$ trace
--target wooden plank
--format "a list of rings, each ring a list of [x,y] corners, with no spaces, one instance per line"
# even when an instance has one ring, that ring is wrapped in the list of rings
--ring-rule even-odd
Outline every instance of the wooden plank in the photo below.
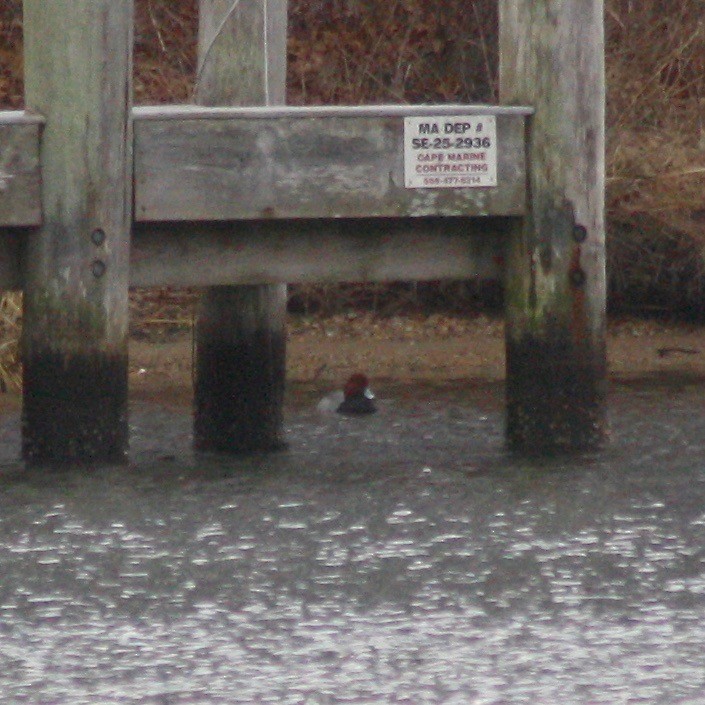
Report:
[[[404,188],[403,118],[397,109],[391,116],[347,108],[338,115],[330,109],[320,116],[307,110],[279,110],[268,115],[263,111],[219,111],[211,118],[207,110],[194,111],[186,107],[180,120],[176,108],[161,120],[156,114],[135,112],[135,217],[137,221],[226,220],[269,218],[391,217],[521,215],[525,206],[525,116],[519,107],[513,114],[496,111],[499,148],[497,188]],[[450,114],[434,106],[410,111],[416,115]]]
[[[132,236],[130,286],[186,286],[253,285],[282,283],[419,281],[426,280],[479,278],[485,280],[501,280],[503,271],[506,236],[514,220],[506,218],[463,219],[459,218],[381,219],[274,221],[178,224],[136,224]],[[0,230],[0,290],[22,289],[22,265],[26,230]]]
[[[502,276],[506,235],[511,225],[511,218],[433,218],[429,219],[382,219],[266,221],[221,224],[215,223],[185,224],[138,224],[133,234],[131,284],[137,286],[198,286],[322,282],[401,281],[475,278],[497,281]]]
[[[528,143],[530,198],[527,217],[517,225],[509,241],[506,278],[507,334],[507,433],[510,447],[529,452],[582,449],[600,444],[605,432],[605,301],[604,156],[605,138],[604,25],[602,0],[500,0],[500,95],[503,103],[530,103],[535,106]]]
[[[532,110],[519,106],[445,106],[366,106],[345,107],[329,106],[293,107],[205,108],[201,106],[160,106],[135,108],[133,112],[138,129],[148,122],[181,122],[185,119],[200,121],[229,121],[244,119],[249,125],[258,120],[275,121],[280,118],[289,121],[332,118],[343,119],[377,118],[384,123],[389,117],[420,116],[429,114],[450,115],[467,110],[475,114],[497,114],[519,119],[531,114]],[[20,111],[0,111],[0,227],[8,227],[41,224],[39,152],[39,136],[43,121],[41,117]],[[177,220],[172,211],[161,216],[156,212],[143,220]],[[519,181],[521,173],[513,173],[510,178]],[[248,217],[256,217],[251,214],[255,209],[250,209]],[[141,191],[138,178],[138,200]],[[309,189],[315,191],[315,185],[311,183]]]
[[[182,132],[181,128],[149,127],[144,123],[181,123],[185,119],[194,120],[190,131],[200,131],[201,121],[206,121],[221,139],[227,139],[214,123],[244,120],[248,136],[258,133],[257,120],[274,121],[281,119],[296,125],[300,119],[310,124],[317,118],[325,122],[329,119],[342,120],[349,118],[359,123],[362,118],[377,119],[383,130],[389,117],[397,117],[401,123],[402,116],[422,116],[428,114],[448,115],[470,110],[475,114],[496,114],[520,120],[532,111],[523,107],[461,106],[381,106],[337,107],[333,106],[252,108],[205,108],[201,106],[135,107],[134,112],[138,141],[143,133],[148,140],[161,139],[153,134]],[[0,198],[0,227],[41,224],[39,152],[39,135],[43,119],[20,111],[0,111]],[[138,147],[138,172],[150,162],[159,182],[151,186],[138,176],[137,182],[138,220],[180,220],[175,210],[167,205],[171,200],[180,200],[186,187],[183,179],[174,177],[180,192],[173,197],[169,196],[151,206],[141,204],[143,199],[158,199],[164,196],[158,184],[169,178],[153,160],[160,159],[151,145],[142,150]],[[409,215],[435,215],[433,204],[438,203],[442,214],[457,215],[457,208],[452,199],[448,207],[442,190],[436,190],[438,197],[431,193],[415,193],[422,206],[419,211]],[[294,182],[295,189],[289,200],[297,204],[301,193],[319,194],[315,181],[308,182],[303,172]],[[248,185],[244,182],[230,199],[224,191],[215,219],[222,219],[220,211],[229,209],[236,200],[237,193],[246,189]],[[249,207],[243,215],[235,214],[238,219],[262,216],[262,212],[270,213],[268,200],[257,207]],[[507,164],[504,172],[509,174],[509,180],[517,185],[523,175],[523,171],[514,170]],[[217,143],[211,148],[203,144],[204,137],[194,136],[194,150],[200,142],[203,153],[219,151]],[[511,121],[513,150],[517,150],[517,137],[522,130]],[[514,194],[504,200],[523,200],[523,190],[516,187]],[[182,164],[180,168],[188,174],[197,170],[197,165]],[[369,215],[399,215],[404,213],[403,204],[399,212],[373,213]],[[331,189],[336,188],[324,173],[320,178]],[[308,212],[303,214],[293,213],[293,217],[312,217],[320,214]],[[510,215],[520,213],[523,206],[507,210]],[[211,164],[211,168],[217,180],[217,164]],[[384,160],[379,157],[376,162],[379,171]],[[365,134],[364,119],[358,130]],[[196,179],[209,179],[208,174],[204,173]],[[247,159],[254,162],[258,155],[253,155]],[[500,181],[504,180],[503,171],[500,167]],[[159,209],[166,209],[170,212],[160,214]],[[474,195],[472,189],[466,189],[470,196]],[[184,216],[194,213],[189,205],[189,211]],[[179,146],[173,146],[176,152],[180,151]],[[319,169],[327,169],[325,162]],[[454,197],[456,204],[463,201]],[[197,198],[197,192],[188,200]],[[377,185],[381,184],[377,173]],[[317,139],[309,134],[308,139]],[[366,180],[363,173],[359,178]],[[372,189],[366,186],[367,193]]]
[[[134,120],[139,122],[154,121],[181,121],[185,119],[231,120],[235,118],[271,120],[281,118],[289,120],[309,118],[359,118],[372,117],[377,118],[406,117],[447,116],[462,114],[525,117],[535,114],[532,106],[514,105],[462,104],[377,104],[353,106],[327,105],[305,106],[273,105],[221,106],[206,106],[196,104],[138,106],[133,109]]]
[[[4,227],[36,225],[41,223],[39,151],[39,139],[42,122],[40,118],[21,111],[0,111],[0,226]]]
[[[196,80],[196,95],[201,106],[271,106],[285,103],[287,10],[286,0],[240,0],[234,4],[231,0],[199,0],[198,68]]]
[[[127,448],[127,356],[129,245],[131,218],[131,102],[133,0],[24,0],[26,106],[46,118],[41,144],[43,226],[27,232],[26,244],[23,349],[24,371],[23,454],[31,463],[124,461]]]

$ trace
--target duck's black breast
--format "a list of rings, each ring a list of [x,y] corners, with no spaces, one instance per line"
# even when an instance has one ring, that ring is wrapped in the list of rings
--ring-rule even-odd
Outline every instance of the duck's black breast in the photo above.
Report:
[[[366,414],[375,413],[377,410],[374,400],[362,395],[347,397],[337,408],[336,412],[343,414]]]

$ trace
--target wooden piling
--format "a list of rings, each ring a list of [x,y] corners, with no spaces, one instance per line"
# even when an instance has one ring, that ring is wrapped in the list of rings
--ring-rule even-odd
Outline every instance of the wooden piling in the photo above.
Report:
[[[509,447],[527,453],[578,450],[598,446],[605,432],[605,292],[604,183],[604,41],[602,0],[500,0],[500,101],[504,104],[531,104],[536,109],[527,135],[528,203],[527,215],[512,232],[506,263],[507,435]]]
[[[195,385],[194,442],[197,449],[235,453],[280,448],[283,444],[283,424],[282,411],[285,377],[285,325],[286,285],[213,287],[207,290],[200,303],[197,327],[197,360]],[[207,105],[275,105],[285,103],[287,0],[200,0],[199,61],[196,95],[198,102]]]
[[[124,460],[128,442],[127,401],[127,352],[129,237],[131,221],[131,74],[133,0],[24,0],[24,15],[26,103],[29,111],[40,113],[45,119],[40,149],[43,225],[28,234],[26,254],[23,345],[24,395],[22,422],[24,457],[31,462],[94,462]]]

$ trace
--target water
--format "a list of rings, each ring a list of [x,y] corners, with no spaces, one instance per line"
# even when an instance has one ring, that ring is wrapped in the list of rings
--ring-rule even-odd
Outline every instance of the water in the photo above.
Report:
[[[374,419],[326,418],[294,404],[288,412],[290,449],[283,453],[237,460],[192,455],[188,415],[140,405],[133,410],[133,462],[129,467],[55,473],[23,472],[14,459],[18,443],[17,418],[4,416],[0,428],[0,701],[4,703],[189,703],[497,703],[705,703],[705,407],[698,387],[619,387],[611,395],[612,437],[606,450],[567,461],[528,462],[506,454],[502,447],[502,408],[500,388],[434,390],[411,401],[404,389],[386,389],[389,400]]]

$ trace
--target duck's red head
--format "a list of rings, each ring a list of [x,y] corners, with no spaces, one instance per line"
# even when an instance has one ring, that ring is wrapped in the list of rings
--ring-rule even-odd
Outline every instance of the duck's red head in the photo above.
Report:
[[[376,412],[377,408],[374,402],[374,396],[369,387],[369,379],[363,374],[357,373],[352,375],[347,381],[344,387],[344,399],[336,409],[337,413],[354,415],[369,414]]]
[[[348,379],[344,386],[343,392],[346,399],[353,397],[369,396],[369,381],[366,375],[359,373],[355,373]]]

